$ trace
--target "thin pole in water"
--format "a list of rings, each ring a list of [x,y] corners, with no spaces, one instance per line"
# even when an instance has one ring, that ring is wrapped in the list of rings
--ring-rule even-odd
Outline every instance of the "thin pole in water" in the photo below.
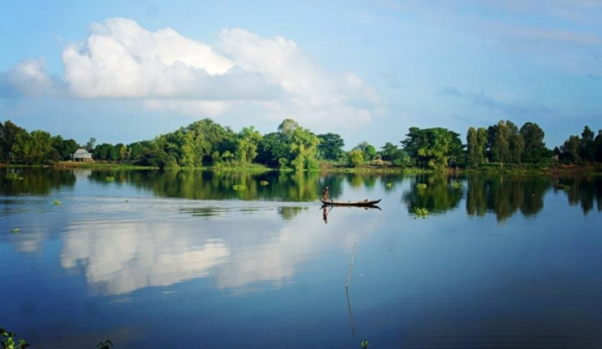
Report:
[[[354,324],[352,311],[350,301],[349,293],[349,289],[347,287],[346,289],[347,298],[348,308],[349,314],[352,331],[353,336],[355,337],[355,329]]]
[[[354,261],[355,254],[357,242],[354,245],[353,252],[349,268],[346,287],[348,289],[350,281],[351,274]]]

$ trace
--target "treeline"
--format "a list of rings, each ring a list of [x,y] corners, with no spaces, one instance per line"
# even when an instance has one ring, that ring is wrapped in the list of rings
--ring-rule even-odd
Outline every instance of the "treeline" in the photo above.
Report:
[[[579,164],[602,162],[602,129],[596,137],[587,125],[580,136],[572,135],[560,146],[552,150],[546,147],[544,140],[544,131],[535,123],[527,122],[520,129],[511,121],[501,121],[488,127],[468,128],[465,144],[456,132],[441,127],[421,129],[413,126],[398,145],[388,142],[378,150],[368,142],[362,142],[349,151],[343,150],[344,140],[337,133],[315,134],[291,119],[284,120],[274,132],[263,135],[252,126],[236,132],[209,119],[204,119],[172,132],[157,136],[153,139],[129,144],[97,144],[93,137],[86,145],[80,145],[74,140],[51,135],[47,132],[38,130],[29,132],[9,121],[0,124],[0,162],[7,164],[19,163],[29,165],[50,164],[71,159],[77,149],[84,148],[93,153],[93,159],[98,160],[164,168],[234,167],[263,166],[270,168],[297,170],[312,170],[321,168],[325,164],[356,167],[367,165],[399,167],[413,167],[440,170],[450,167],[476,167],[486,163],[509,164],[549,164],[556,162]]]
[[[535,123],[527,122],[520,129],[510,121],[501,121],[487,129],[483,128],[475,129],[471,127],[467,134],[467,162],[471,165],[477,165],[486,161],[502,163],[538,163],[547,162],[551,159],[565,163],[580,164],[602,162],[602,130],[598,130],[598,135],[594,138],[594,132],[586,125],[581,136],[571,135],[560,148],[555,147],[553,151],[546,147],[544,141],[544,131]]]
[[[60,136],[52,136],[47,132],[38,130],[29,132],[13,123],[9,120],[4,123],[0,122],[0,163],[10,164],[13,163],[20,163],[28,165],[50,163],[70,159],[72,154],[80,147],[74,139],[65,140]]]

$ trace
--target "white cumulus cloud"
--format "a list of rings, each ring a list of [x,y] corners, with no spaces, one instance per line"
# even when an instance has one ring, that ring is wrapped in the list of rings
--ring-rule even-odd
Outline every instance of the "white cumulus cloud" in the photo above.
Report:
[[[68,95],[83,99],[113,98],[142,100],[144,109],[151,111],[161,110],[199,117],[216,117],[226,113],[244,115],[249,108],[259,110],[256,114],[275,119],[293,118],[308,126],[331,124],[359,124],[369,121],[382,104],[381,98],[375,88],[352,72],[330,72],[323,69],[310,58],[294,41],[278,36],[266,38],[243,29],[224,29],[217,35],[215,44],[211,45],[183,36],[171,28],[149,31],[134,21],[122,18],[113,18],[89,27],[89,35],[84,41],[67,45],[62,54],[64,69],[62,80]],[[43,60],[25,60],[4,75],[4,84],[25,94],[43,94],[54,86],[46,73]]]
[[[28,96],[38,96],[49,92],[52,82],[46,71],[45,59],[41,58],[38,59],[27,59],[20,62],[13,68],[7,71],[2,78],[2,83],[8,86],[17,93]]]

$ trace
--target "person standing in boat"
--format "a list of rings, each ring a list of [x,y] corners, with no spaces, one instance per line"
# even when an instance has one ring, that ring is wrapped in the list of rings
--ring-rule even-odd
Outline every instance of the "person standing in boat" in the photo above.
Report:
[[[329,199],[328,185],[326,185],[323,189],[323,200],[326,201]]]

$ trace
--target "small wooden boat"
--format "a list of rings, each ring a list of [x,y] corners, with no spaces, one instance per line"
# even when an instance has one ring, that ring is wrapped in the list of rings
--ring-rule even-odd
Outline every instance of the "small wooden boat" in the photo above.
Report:
[[[346,202],[338,201],[331,201],[321,200],[322,203],[327,206],[373,206],[378,204],[382,199],[378,200],[351,201]]]

